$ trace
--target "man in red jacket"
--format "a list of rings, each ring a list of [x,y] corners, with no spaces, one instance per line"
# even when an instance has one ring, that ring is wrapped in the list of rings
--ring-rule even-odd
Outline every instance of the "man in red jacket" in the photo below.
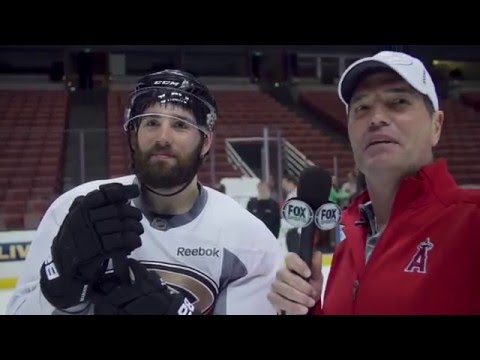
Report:
[[[344,212],[341,226],[344,238],[335,251],[322,305],[321,296],[323,284],[321,254],[314,254],[311,270],[294,252],[287,255],[285,268],[279,270],[268,297],[276,308],[290,314],[304,314],[311,312],[318,314],[480,314],[480,191],[460,189],[448,171],[445,160],[434,160],[432,150],[440,138],[444,115],[440,110],[434,85],[428,72],[419,60],[405,54],[385,51],[353,63],[344,73],[339,84],[339,96],[347,107],[349,136],[356,163],[366,180],[367,190],[358,196]]]

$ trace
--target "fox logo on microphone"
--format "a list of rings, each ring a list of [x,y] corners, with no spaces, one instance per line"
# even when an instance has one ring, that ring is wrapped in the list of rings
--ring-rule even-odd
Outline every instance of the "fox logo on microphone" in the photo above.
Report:
[[[315,222],[318,228],[322,230],[329,230],[333,229],[340,223],[341,217],[341,208],[337,204],[331,203],[327,203],[318,208],[315,215]]]
[[[300,200],[296,199],[290,199],[283,205],[282,210],[282,216],[288,223],[294,227],[298,228],[302,228],[308,226],[313,220],[313,211],[310,206],[306,203]]]

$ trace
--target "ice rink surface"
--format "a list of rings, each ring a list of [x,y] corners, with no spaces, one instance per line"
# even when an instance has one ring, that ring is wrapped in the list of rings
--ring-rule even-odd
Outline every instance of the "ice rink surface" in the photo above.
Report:
[[[0,289],[0,315],[4,315],[5,314],[5,310],[9,299],[13,291],[12,289]]]

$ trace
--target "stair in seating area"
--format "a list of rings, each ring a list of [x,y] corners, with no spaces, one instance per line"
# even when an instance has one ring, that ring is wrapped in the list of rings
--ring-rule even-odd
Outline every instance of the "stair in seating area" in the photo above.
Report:
[[[262,136],[263,127],[267,126],[271,129],[279,128],[283,137],[317,165],[325,168],[333,174],[334,170],[334,157],[337,158],[339,181],[345,181],[348,173],[354,166],[353,158],[348,144],[330,136],[324,130],[299,116],[268,94],[260,92],[248,92],[244,93],[231,91],[219,93],[218,98],[221,115],[218,128],[220,136],[237,137]]]
[[[465,105],[453,99],[447,99],[440,102],[440,108],[445,112],[445,118],[441,136],[438,146],[434,149],[434,153],[437,158],[442,157],[446,159],[449,168],[457,182],[461,185],[480,185],[480,164],[479,160],[480,150],[480,113],[473,108]]]
[[[347,135],[347,119],[344,105],[340,100],[336,91],[329,89],[306,89],[300,91],[298,100],[300,104],[317,115],[331,127],[343,134]]]

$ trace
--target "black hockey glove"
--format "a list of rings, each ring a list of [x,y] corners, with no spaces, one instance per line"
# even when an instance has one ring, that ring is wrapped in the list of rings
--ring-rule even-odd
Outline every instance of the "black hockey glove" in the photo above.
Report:
[[[108,275],[99,280],[95,286],[95,290],[92,296],[92,301],[95,305],[94,310],[95,315],[200,315],[199,311],[195,310],[194,306],[189,302],[187,298],[169,289],[163,279],[153,272],[147,270],[145,266],[133,259],[128,259],[127,263],[130,269],[130,273],[131,279],[130,283],[120,283],[117,276],[109,277]]]
[[[104,274],[107,268],[109,259],[119,254],[125,256],[142,245],[140,237],[144,230],[140,222],[142,215],[140,210],[128,204],[129,199],[139,196],[139,190],[137,185],[125,185],[114,183],[103,185],[84,196],[77,197],[73,202],[51,246],[51,257],[41,266],[41,277],[40,284],[42,292],[48,301],[57,308],[64,309],[77,305],[89,299],[92,284]]]

